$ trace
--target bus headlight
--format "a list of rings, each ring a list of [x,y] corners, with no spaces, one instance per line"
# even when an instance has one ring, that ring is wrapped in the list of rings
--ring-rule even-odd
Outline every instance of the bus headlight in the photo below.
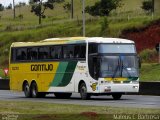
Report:
[[[134,89],[138,89],[138,86],[133,86]]]

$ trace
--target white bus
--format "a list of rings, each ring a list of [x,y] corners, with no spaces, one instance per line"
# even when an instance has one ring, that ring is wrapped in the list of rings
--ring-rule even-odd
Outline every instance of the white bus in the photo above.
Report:
[[[133,41],[124,39],[114,38],[90,37],[72,37],[70,38],[52,38],[37,42],[16,42],[11,45],[10,54],[10,86],[11,90],[24,91],[25,97],[43,97],[47,94],[54,93],[57,98],[68,98],[74,93],[80,93],[82,99],[89,99],[93,95],[112,95],[114,99],[120,99],[122,95],[128,92],[139,92],[139,64],[135,44]]]

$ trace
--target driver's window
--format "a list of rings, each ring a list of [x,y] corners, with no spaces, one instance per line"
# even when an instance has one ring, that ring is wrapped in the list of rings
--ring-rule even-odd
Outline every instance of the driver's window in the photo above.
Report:
[[[93,73],[94,79],[96,79],[97,80],[99,76],[99,70],[100,72],[99,66],[100,68],[99,63],[99,62],[97,58],[93,58]]]

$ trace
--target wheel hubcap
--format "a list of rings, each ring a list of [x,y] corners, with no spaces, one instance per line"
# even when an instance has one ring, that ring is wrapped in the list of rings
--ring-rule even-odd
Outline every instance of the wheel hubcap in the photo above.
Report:
[[[25,89],[25,93],[28,93],[29,91],[29,86],[26,86]]]
[[[86,92],[86,87],[84,85],[81,90],[82,96],[84,96]]]
[[[30,93],[28,92],[30,92],[29,87],[28,85],[25,85],[24,92],[25,96],[28,97]]]
[[[35,97],[37,93],[36,91],[36,88],[33,88],[32,92]]]

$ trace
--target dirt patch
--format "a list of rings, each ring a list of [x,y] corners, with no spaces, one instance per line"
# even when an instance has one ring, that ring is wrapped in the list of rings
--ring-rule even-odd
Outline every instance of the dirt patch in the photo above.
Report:
[[[160,42],[160,19],[155,21],[154,21],[144,27],[138,28],[133,28],[124,30],[120,36],[122,38],[129,39],[135,41],[138,52],[140,52],[145,49],[152,49],[154,48],[156,44]]]
[[[81,115],[87,117],[87,118],[91,118],[93,120],[97,118],[98,116],[99,115],[95,112],[82,112]]]

